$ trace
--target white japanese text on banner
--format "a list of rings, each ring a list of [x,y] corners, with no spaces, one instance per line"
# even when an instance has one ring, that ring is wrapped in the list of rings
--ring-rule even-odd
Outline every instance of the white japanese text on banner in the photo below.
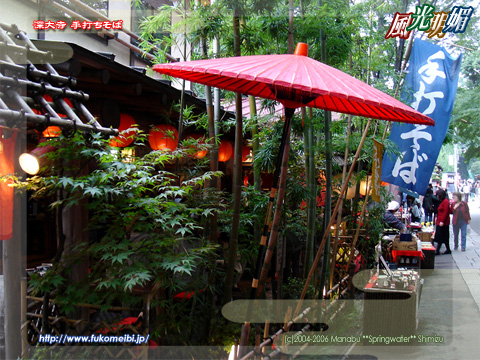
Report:
[[[408,104],[418,111],[435,119],[435,126],[417,125],[397,123],[393,125],[389,139],[398,145],[403,157],[394,158],[392,154],[386,153],[383,158],[381,180],[393,184],[403,187],[422,195],[426,192],[427,187],[448,128],[457,88],[462,56],[454,59],[442,47],[417,39],[414,43],[407,75],[401,96],[402,101]]]

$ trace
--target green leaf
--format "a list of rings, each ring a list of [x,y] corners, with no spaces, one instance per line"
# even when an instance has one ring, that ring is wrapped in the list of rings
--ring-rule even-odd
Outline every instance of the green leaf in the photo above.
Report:
[[[102,191],[97,187],[96,187],[89,186],[84,189],[84,193],[85,195],[89,195],[93,197],[100,196],[102,195]]]
[[[73,179],[67,177],[63,177],[59,179],[58,180],[58,185],[60,185],[64,188],[67,188],[70,184],[70,186],[74,184],[74,183]]]

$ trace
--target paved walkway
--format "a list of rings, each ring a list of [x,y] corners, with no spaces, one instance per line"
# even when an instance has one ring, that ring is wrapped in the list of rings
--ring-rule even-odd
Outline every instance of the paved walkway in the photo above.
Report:
[[[476,360],[480,358],[480,236],[470,225],[467,239],[466,252],[452,250],[452,255],[441,255],[435,256],[435,269],[430,274],[422,270],[422,276],[425,281],[418,310],[418,317],[419,323],[416,335],[421,335],[442,338],[439,343],[419,343],[403,346],[392,344],[388,346],[354,346],[351,352],[343,359],[402,359],[417,359]],[[473,227],[480,230],[480,200],[468,203],[472,214]],[[453,250],[453,233],[451,231],[450,244]]]
[[[456,251],[452,250],[452,256],[456,266],[460,271],[464,280],[467,285],[472,296],[480,310],[480,235],[473,230],[472,226],[469,226],[467,238],[467,244],[465,253],[459,250]],[[475,218],[480,215],[480,202],[477,198],[477,200],[469,203],[470,211],[472,216],[474,222]],[[450,244],[453,250],[453,232],[451,232]],[[448,257],[445,255],[440,255],[443,257]]]

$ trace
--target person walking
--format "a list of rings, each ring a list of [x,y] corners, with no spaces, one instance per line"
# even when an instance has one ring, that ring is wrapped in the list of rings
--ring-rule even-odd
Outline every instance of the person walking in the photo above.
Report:
[[[433,208],[434,210],[433,201],[433,186],[430,182],[427,189],[424,197],[422,207],[423,205],[425,217],[425,222],[432,222],[433,220]]]
[[[470,193],[470,185],[468,181],[464,181],[464,184],[462,190],[464,194],[465,203],[466,202],[468,202]]]
[[[469,210],[468,203],[462,200],[462,194],[459,192],[454,192],[453,197],[453,201],[451,205],[451,212],[453,216],[452,220],[454,237],[454,250],[458,250],[458,239],[459,231],[461,231],[461,247],[462,251],[466,250],[467,227],[470,222],[471,218]]]
[[[442,189],[438,189],[435,196],[439,199],[440,203],[438,207],[437,214],[436,226],[435,235],[435,239],[434,241],[438,243],[435,255],[439,255],[442,244],[445,244],[447,250],[442,254],[451,254],[451,251],[449,243],[449,236],[450,214],[450,205],[447,196],[446,192]]]
[[[418,199],[414,199],[410,209],[411,217],[411,221],[419,223],[421,220],[422,214],[420,201]]]

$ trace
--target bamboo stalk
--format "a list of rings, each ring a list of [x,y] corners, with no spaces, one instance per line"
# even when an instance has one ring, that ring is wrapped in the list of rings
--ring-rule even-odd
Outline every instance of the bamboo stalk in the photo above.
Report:
[[[292,315],[292,307],[289,306],[286,315],[285,313],[284,324],[284,328],[286,329],[288,323]],[[282,340],[282,346],[286,345],[285,344],[285,336]]]
[[[260,242],[259,252],[257,258],[255,272],[251,288],[250,299],[254,299],[256,295],[256,289],[257,289],[262,267],[262,260],[265,255],[265,250],[272,226],[272,222],[271,218],[272,214],[273,206],[278,187],[282,163],[288,137],[290,133],[291,119],[294,113],[294,109],[285,108],[285,120],[279,152],[276,165],[273,182],[270,192],[269,200]]]
[[[114,311],[142,311],[138,308],[124,307],[116,306],[112,306],[107,309],[107,310]],[[80,304],[75,304],[76,307],[83,307],[96,309],[100,309],[102,307],[99,305],[88,304],[82,303],[78,303]],[[31,300],[39,302],[43,302],[43,298],[31,296],[27,296],[26,298],[27,300]],[[49,299],[49,303],[53,303],[56,301],[53,299]]]
[[[351,251],[350,255],[349,260],[347,263],[347,271],[349,265],[352,261],[353,260],[355,247],[359,237],[361,224],[363,222],[367,204],[368,203],[370,188],[371,184],[369,183],[368,182],[368,176],[367,179],[367,190],[362,209],[361,214],[359,218],[356,231],[353,242],[352,243]]]
[[[270,322],[268,320],[265,322],[264,335],[263,333],[263,338],[265,341],[268,337],[270,326]],[[265,354],[265,346],[262,350],[262,353]]]
[[[336,259],[336,254],[338,246],[338,242],[340,237],[339,230],[342,218],[342,211],[344,198],[341,195],[339,198],[340,204],[339,206],[340,210],[337,215],[337,220],[336,224],[335,237],[334,245],[332,253],[333,259],[332,258],[331,268],[330,285],[333,281],[333,276],[335,263]],[[342,174],[342,185],[345,181],[348,165],[349,147],[349,140],[351,133],[351,129],[352,115],[348,116],[347,124],[346,145],[344,159],[344,164]]]
[[[288,164],[290,136],[290,129],[288,129],[286,140],[285,149],[283,155],[280,176],[280,181],[275,210],[268,242],[268,244],[262,268],[256,293],[256,298],[260,297],[263,290],[263,287],[267,277],[273,255],[274,249],[278,238],[278,234],[283,205],[286,189],[286,181],[288,170]]]
[[[308,286],[322,254],[323,249],[329,232],[330,227],[332,226],[338,211],[340,203],[338,200],[337,202],[332,215],[329,223],[324,232],[323,237],[312,266],[309,273],[296,309],[295,314],[299,312],[307,291]],[[345,181],[342,186],[340,193],[340,197],[342,197],[348,187],[348,183],[350,179],[361,152],[372,120],[370,118],[364,130],[361,141],[359,145],[356,153],[351,167],[348,173]]]
[[[264,348],[267,345],[274,342],[274,340],[284,332],[288,332],[288,328],[293,324],[300,320],[309,313],[312,309],[312,307],[308,307],[301,313],[288,322],[286,327],[283,327],[270,337],[268,337],[265,341],[260,344],[260,348]],[[245,360],[249,358],[255,354],[255,350],[253,350],[241,357],[241,360]]]

